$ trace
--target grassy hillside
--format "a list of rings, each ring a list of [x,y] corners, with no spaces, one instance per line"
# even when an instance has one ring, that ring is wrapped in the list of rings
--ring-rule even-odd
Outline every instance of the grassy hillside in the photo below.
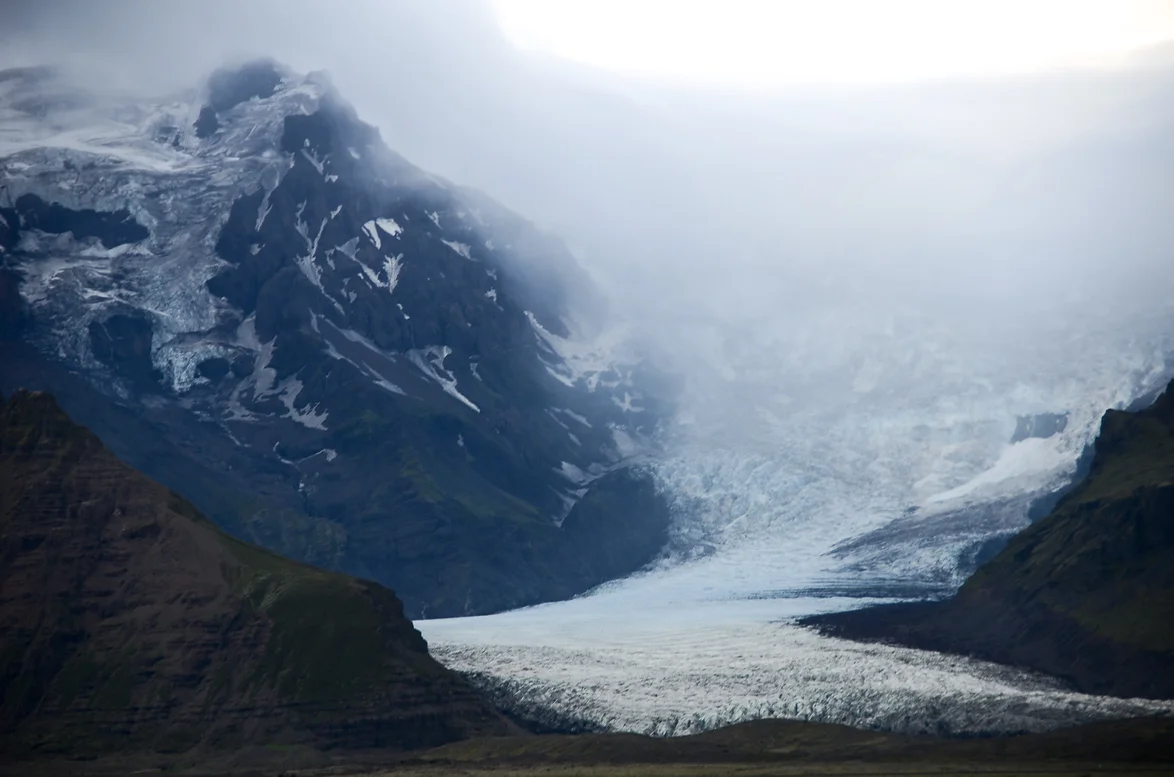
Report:
[[[230,750],[245,745],[380,748],[414,748],[514,730],[454,674],[435,663],[392,592],[377,585],[292,562],[228,537],[174,494],[119,462],[89,431],[72,423],[46,394],[18,392],[0,407],[0,741],[5,751],[77,754],[134,750]]]
[[[1068,679],[1078,688],[1091,693],[1159,698],[1174,698],[1174,383],[1152,406],[1138,412],[1107,411],[1103,419],[1089,476],[1061,500],[1052,513],[1024,530],[967,581],[954,598],[944,602],[887,606],[814,618],[809,621],[834,634],[853,638],[890,640],[916,647],[969,654],[1033,668]]]

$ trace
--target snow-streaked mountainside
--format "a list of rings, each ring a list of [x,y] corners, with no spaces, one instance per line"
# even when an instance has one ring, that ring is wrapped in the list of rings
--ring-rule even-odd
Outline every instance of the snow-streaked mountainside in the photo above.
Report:
[[[187,496],[232,531],[285,553],[392,585],[415,615],[482,612],[571,595],[642,565],[661,547],[668,513],[646,477],[628,473],[625,466],[644,450],[662,409],[638,387],[639,359],[601,360],[582,331],[599,331],[600,298],[565,247],[488,198],[426,174],[389,150],[319,73],[303,77],[260,62],[215,74],[204,88],[156,101],[102,98],[73,90],[50,70],[9,71],[0,76],[0,238],[7,286],[7,318],[28,348],[6,355],[5,383],[44,383],[123,457]],[[90,391],[63,392],[64,373],[81,375]],[[622,498],[642,509],[628,516],[609,501]],[[132,420],[114,421],[116,407]]]

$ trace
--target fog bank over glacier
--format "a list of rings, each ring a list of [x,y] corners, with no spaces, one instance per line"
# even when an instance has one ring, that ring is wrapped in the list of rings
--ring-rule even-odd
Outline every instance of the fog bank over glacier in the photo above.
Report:
[[[653,567],[577,600],[483,618],[420,623],[437,656],[528,705],[605,728],[677,734],[767,714],[906,730],[1015,731],[1159,709],[1151,704],[1077,697],[1047,681],[971,661],[822,639],[786,623],[799,615],[883,599],[947,594],[996,543],[1027,524],[1033,507],[1070,481],[1106,407],[1126,407],[1165,384],[1174,372],[1174,63],[1169,49],[1142,52],[1130,67],[866,88],[845,86],[726,92],[614,76],[517,52],[502,39],[488,6],[477,4],[292,3],[204,4],[199,9],[124,2],[76,5],[68,28],[50,29],[34,4],[20,7],[0,65],[55,60],[90,77],[96,90],[155,90],[190,82],[228,60],[270,55],[301,71],[322,68],[399,154],[456,182],[480,188],[562,237],[611,298],[607,313],[572,323],[574,352],[599,361],[639,353],[674,378],[677,405],[648,461],[677,508],[672,543]]]
[[[625,93],[623,121],[584,122],[601,137],[573,135],[573,160],[545,159],[551,174],[540,197],[520,207],[558,229],[612,293],[611,327],[622,327],[682,381],[677,411],[653,465],[678,508],[674,540],[659,565],[572,602],[490,617],[420,623],[433,648],[450,665],[470,672],[508,704],[547,722],[664,734],[686,733],[748,718],[782,716],[908,731],[1009,732],[1157,711],[1162,705],[1073,696],[1049,682],[977,662],[821,639],[787,623],[799,615],[893,598],[948,594],[1003,539],[1025,526],[1072,477],[1106,407],[1125,407],[1166,384],[1174,367],[1174,232],[1163,214],[1174,195],[1170,70],[1154,67],[1114,73],[1068,73],[1019,79],[765,96]],[[593,145],[626,149],[628,156],[592,154]]]

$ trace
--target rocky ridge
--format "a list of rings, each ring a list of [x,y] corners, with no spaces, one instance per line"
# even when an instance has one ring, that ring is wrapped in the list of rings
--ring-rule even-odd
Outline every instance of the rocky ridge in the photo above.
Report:
[[[470,736],[508,733],[515,730],[458,677],[435,662],[394,594],[381,586],[292,562],[226,536],[181,498],[118,461],[91,432],[73,423],[47,394],[20,391],[0,405],[0,697],[0,740],[6,753],[63,753],[73,757],[102,752],[232,750],[248,745],[311,745],[317,748],[417,748]]]
[[[1131,697],[1174,698],[1174,513],[1174,382],[1148,407],[1132,412],[1109,410],[1103,417],[1087,477],[1063,496],[1049,515],[1022,531],[967,581],[954,597],[943,601],[888,605],[807,619],[827,634],[862,640],[890,642],[923,649],[966,654],[1030,668],[1063,678],[1083,692]]]
[[[179,492],[231,533],[299,559],[380,581],[398,590],[413,616],[475,614],[569,596],[638,568],[656,555],[666,536],[669,509],[639,465],[670,394],[635,352],[618,361],[592,344],[601,298],[562,244],[486,197],[426,174],[386,148],[374,128],[361,122],[322,74],[296,75],[269,61],[217,73],[204,88],[158,101],[106,101],[71,90],[49,71],[9,71],[0,78],[0,109],[10,130],[0,140],[0,335],[24,344],[7,349],[4,391],[26,385],[53,391],[79,420],[93,427],[121,458]],[[628,553],[610,551],[618,533],[630,540]],[[120,412],[130,426],[107,430]],[[626,488],[633,500],[612,499]]]

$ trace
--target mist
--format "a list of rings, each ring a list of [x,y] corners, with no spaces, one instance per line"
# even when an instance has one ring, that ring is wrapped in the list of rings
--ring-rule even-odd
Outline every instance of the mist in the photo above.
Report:
[[[608,320],[580,326],[582,338],[621,330],[686,380],[676,439],[738,447],[752,441],[778,452],[800,434],[830,435],[831,425],[886,418],[872,437],[820,453],[843,464],[896,454],[885,447],[925,425],[983,439],[962,457],[946,445],[904,456],[936,462],[889,471],[889,480],[908,479],[900,498],[959,486],[995,464],[1017,413],[1062,410],[1084,414],[1064,455],[1074,458],[1106,405],[1126,403],[1168,373],[1174,282],[1174,60],[1170,48],[1139,52],[1131,67],[873,87],[828,86],[762,90],[728,90],[620,76],[517,51],[504,39],[486,2],[280,2],[169,4],[122,2],[26,2],[5,6],[0,65],[57,64],[93,91],[158,93],[195,88],[217,67],[262,55],[301,71],[322,70],[393,149],[427,170],[481,190],[562,238],[613,301]]]

